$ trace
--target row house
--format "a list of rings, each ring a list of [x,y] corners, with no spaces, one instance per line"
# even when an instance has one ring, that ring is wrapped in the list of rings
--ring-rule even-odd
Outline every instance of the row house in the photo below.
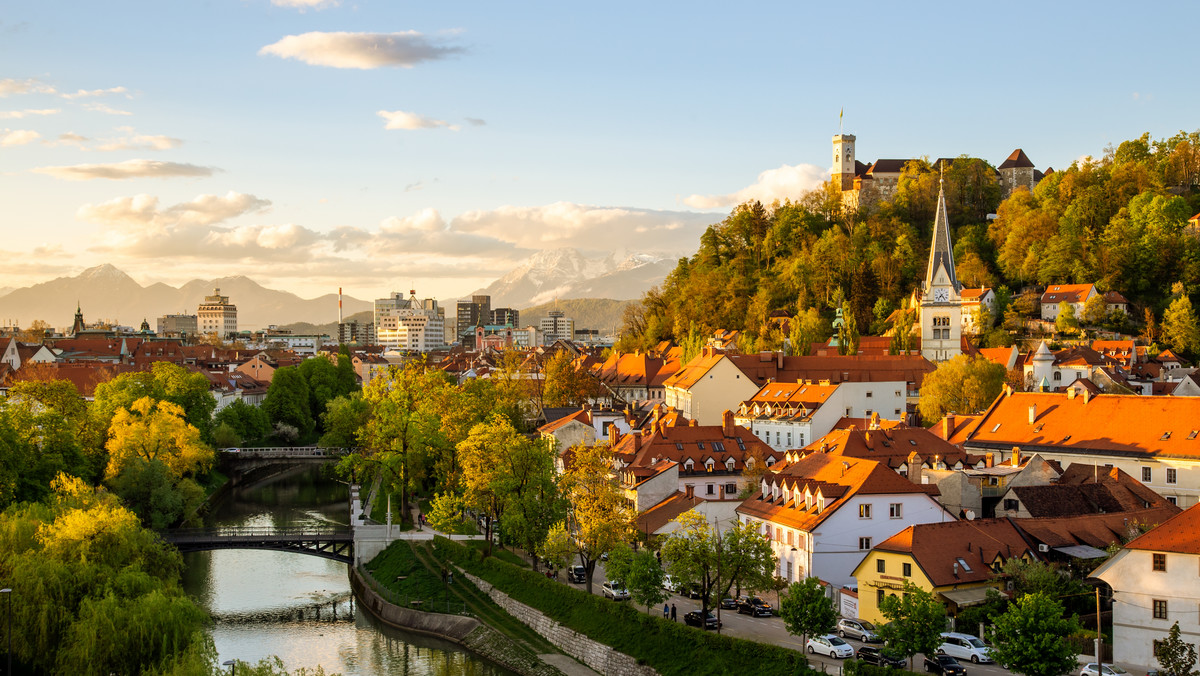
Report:
[[[735,415],[735,423],[748,429],[777,451],[802,448],[833,430],[843,418],[878,418],[899,421],[906,419],[906,384],[900,381],[888,382],[846,382],[832,385],[829,381],[806,380],[798,383],[774,382],[765,385],[749,399],[741,402]]]
[[[873,547],[911,524],[955,520],[936,500],[936,486],[915,484],[880,462],[825,453],[815,453],[776,467],[764,474],[758,491],[739,505],[737,513],[741,522],[756,528],[769,540],[778,562],[778,575],[789,582],[815,576],[837,587],[853,584],[852,572]]]

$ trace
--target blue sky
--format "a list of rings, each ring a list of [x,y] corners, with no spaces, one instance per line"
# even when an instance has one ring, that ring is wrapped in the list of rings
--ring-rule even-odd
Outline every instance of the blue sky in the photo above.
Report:
[[[857,3],[511,3],[279,0],[213,0],[205,2],[9,2],[0,17],[0,164],[5,220],[0,286],[23,286],[109,262],[146,284],[242,274],[307,297],[337,290],[368,299],[414,286],[420,295],[452,300],[493,280],[539,249],[571,246],[586,251],[692,253],[705,226],[721,219],[740,199],[796,197],[824,177],[840,109],[862,160],[969,154],[998,163],[1020,146],[1039,168],[1058,167],[1147,131],[1156,139],[1198,127],[1193,3],[1166,3],[1139,11],[1130,3]]]

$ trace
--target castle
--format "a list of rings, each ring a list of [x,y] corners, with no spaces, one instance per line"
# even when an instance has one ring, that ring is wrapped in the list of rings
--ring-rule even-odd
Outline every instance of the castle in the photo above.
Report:
[[[835,183],[839,183],[843,205],[852,209],[870,206],[878,202],[891,200],[895,193],[900,175],[905,165],[912,160],[896,159],[879,159],[869,165],[859,162],[855,156],[855,136],[851,134],[838,134],[833,137],[833,157],[832,178]],[[1053,169],[1047,169],[1045,174],[1037,169],[1022,149],[1018,148],[995,170],[1005,198],[1015,189],[1023,186],[1032,190],[1041,179]],[[949,158],[943,158],[934,163],[939,165]]]

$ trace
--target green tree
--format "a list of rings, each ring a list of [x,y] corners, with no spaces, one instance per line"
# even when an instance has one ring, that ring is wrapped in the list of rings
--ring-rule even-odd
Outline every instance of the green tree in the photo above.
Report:
[[[130,409],[134,402],[144,397],[170,402],[182,407],[187,422],[199,431],[202,439],[208,440],[216,403],[210,392],[210,383],[204,375],[167,362],[154,362],[149,372],[139,372],[122,374],[96,387],[92,412],[96,419],[106,425],[112,420],[118,408]]]
[[[1010,671],[1027,676],[1065,676],[1078,667],[1076,650],[1066,639],[1080,628],[1075,617],[1065,618],[1062,604],[1046,594],[1039,592],[1022,596],[1002,614],[995,618],[992,653],[995,660],[1007,666]]]
[[[88,455],[81,444],[81,424],[86,424],[87,416],[82,414],[72,417],[42,403],[31,390],[37,387],[29,383],[19,383],[5,400],[0,400],[0,507],[6,507],[12,502],[41,500],[49,494],[51,480],[61,472],[92,478],[93,473]]]
[[[1200,352],[1200,327],[1190,299],[1186,294],[1180,294],[1163,313],[1162,330],[1162,340],[1176,351],[1189,355],[1194,355]]]
[[[828,325],[822,318],[816,308],[809,308],[802,312],[798,312],[791,320],[791,326],[789,334],[790,355],[808,355],[811,351],[812,343],[821,342],[825,335]]]
[[[1197,676],[1198,672],[1194,668],[1197,661],[1197,653],[1195,645],[1182,639],[1178,621],[1176,621],[1171,628],[1166,638],[1156,642],[1154,654],[1164,676]]]
[[[1079,327],[1079,321],[1077,317],[1074,305],[1065,301],[1058,304],[1058,313],[1055,320],[1055,327],[1058,332],[1068,334],[1075,333]]]
[[[1085,301],[1082,313],[1080,319],[1083,324],[1089,326],[1098,326],[1106,322],[1108,311],[1106,303],[1103,294],[1098,293]]]
[[[832,600],[826,596],[825,591],[818,578],[808,577],[802,581],[792,582],[780,602],[779,614],[789,634],[801,636],[801,642],[806,644],[809,635],[819,635],[831,632],[837,621],[837,615]]]
[[[543,405],[547,407],[579,407],[590,402],[597,392],[597,381],[576,359],[572,353],[566,350],[560,350],[551,356],[545,367],[545,378],[543,394]]]
[[[204,490],[192,479],[178,476],[161,460],[136,457],[125,463],[118,474],[108,480],[107,484],[139,518],[144,526],[156,530],[160,530],[173,526],[195,511],[204,501]]]
[[[358,445],[358,436],[369,419],[370,407],[358,392],[340,396],[328,402],[322,415],[322,424],[325,432],[318,442],[320,446],[328,448],[352,448]]]
[[[238,439],[235,443],[226,445],[217,443],[219,447],[260,444],[271,434],[271,423],[266,412],[262,408],[248,404],[241,399],[237,399],[217,412],[214,417],[214,422],[217,427],[225,425],[232,429],[236,434]]]
[[[274,373],[265,398],[261,406],[272,426],[281,423],[297,428],[301,436],[306,436],[312,432],[315,424],[313,420],[311,398],[308,382],[298,367],[281,367]]]
[[[923,419],[928,424],[933,424],[949,412],[961,414],[974,414],[984,409],[999,395],[1005,381],[1005,368],[982,357],[959,356],[938,365],[934,372],[927,374],[922,382],[918,406]]]
[[[666,569],[674,579],[687,584],[694,584],[699,589],[703,615],[721,597],[725,596],[736,583],[750,591],[768,589],[772,584],[776,561],[769,544],[750,524],[733,523],[722,533],[709,524],[705,516],[691,509],[674,519],[680,526],[669,535],[661,550]]]
[[[611,451],[605,443],[590,445],[579,445],[570,449],[568,463],[562,479],[562,485],[570,506],[567,519],[568,529],[573,533],[577,552],[586,572],[586,587],[590,594],[596,560],[621,542],[627,541],[633,534],[634,515],[627,505],[622,491],[613,472]]]
[[[136,458],[161,461],[175,476],[182,477],[206,471],[213,461],[213,450],[201,440],[199,431],[188,423],[181,407],[169,401],[157,401],[148,396],[135,401],[129,409],[119,409],[114,416],[110,428],[110,436],[106,447],[109,452],[109,462],[105,475],[110,478],[117,476],[127,464]]]
[[[606,572],[610,580],[621,581],[635,603],[645,607],[648,614],[651,607],[668,599],[670,595],[663,589],[664,571],[658,559],[650,549],[642,548],[635,553],[628,544],[620,543],[610,551],[606,567]]]
[[[931,594],[906,581],[900,595],[889,594],[880,603],[880,611],[887,621],[880,629],[880,635],[894,653],[910,660],[915,653],[934,654],[941,642],[940,633],[945,631],[946,619],[945,607]]]

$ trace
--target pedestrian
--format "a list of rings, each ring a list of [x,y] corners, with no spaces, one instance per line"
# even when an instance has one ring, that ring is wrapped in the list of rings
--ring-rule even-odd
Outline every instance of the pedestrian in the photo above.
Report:
[[[674,603],[672,603],[670,609],[670,616],[672,621],[675,622],[677,621],[676,607]]]
[[[669,607],[668,605],[664,603],[663,612],[664,619],[667,619],[669,615]]]
[[[447,584],[452,584],[453,580],[453,574],[452,570],[448,571],[447,578]]]

